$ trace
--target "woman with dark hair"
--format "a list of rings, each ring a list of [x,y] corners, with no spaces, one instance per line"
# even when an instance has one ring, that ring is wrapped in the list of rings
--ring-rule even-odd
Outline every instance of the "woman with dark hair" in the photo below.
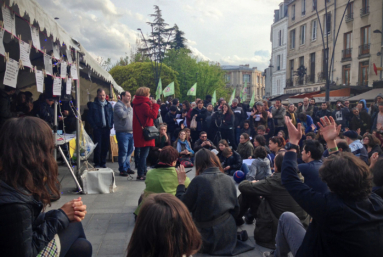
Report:
[[[380,156],[382,154],[382,150],[380,146],[380,140],[373,135],[372,134],[368,134],[363,136],[363,144],[366,149],[368,153],[368,159],[370,159],[373,153],[377,152]]]
[[[153,193],[167,193],[175,195],[178,184],[177,175],[175,167],[178,159],[179,154],[177,150],[171,146],[166,146],[160,151],[158,163],[153,169],[148,171],[145,182],[146,187],[142,196],[141,197],[142,201],[134,213],[138,216],[143,200],[144,202],[147,196]],[[186,189],[190,183],[190,179],[186,178],[185,185]]]
[[[250,138],[248,134],[244,133],[240,135],[240,142],[238,146],[237,151],[243,159],[247,159],[254,154],[253,153],[254,148],[250,140]]]
[[[200,132],[206,130],[205,123],[207,109],[203,106],[204,102],[203,100],[198,100],[197,103],[197,107],[194,108],[191,113],[191,118],[196,120],[197,126],[196,128],[191,128],[191,135],[193,142],[196,142],[199,138],[199,134]]]
[[[242,125],[241,130],[241,134],[245,133],[249,135],[250,137],[254,137],[255,133],[255,130],[250,126],[250,122],[249,120],[245,120]]]
[[[370,170],[373,175],[373,186],[372,191],[378,195],[382,198],[383,198],[383,169],[382,171],[383,163],[383,157],[378,157],[380,156],[376,153],[372,155],[372,157],[370,159]]]
[[[236,142],[234,138],[234,120],[235,116],[230,107],[226,102],[222,107],[222,112],[223,116],[221,130],[222,134],[222,139],[224,139],[228,141],[234,150],[236,150],[237,146]]]
[[[194,151],[192,150],[190,142],[186,139],[186,133],[183,129],[181,132],[180,130],[177,140],[173,143],[173,147],[178,151],[180,160],[181,159],[189,159],[194,156]]]
[[[171,194],[161,193],[148,196],[141,208],[141,213],[138,217],[127,249],[127,257],[188,257],[198,252],[202,245],[201,235],[195,226],[189,211],[181,201]]]
[[[191,182],[186,192],[184,184],[186,177],[185,169],[182,165],[177,171],[179,184],[176,195],[188,208],[192,214],[194,222],[202,235],[203,243],[202,252],[212,255],[237,255],[255,248],[237,240],[237,227],[235,222],[235,218],[238,214],[239,210],[239,206],[237,198],[237,191],[232,179],[224,174],[219,160],[216,155],[206,149],[201,149],[196,154],[195,162],[196,176]]]
[[[255,131],[259,125],[263,125],[267,130],[268,120],[268,114],[267,110],[265,110],[262,102],[257,102],[253,107],[251,111],[251,117],[252,127]]]
[[[182,104],[182,109],[187,112],[186,117],[187,128],[188,127],[190,127],[190,123],[192,118],[191,115],[192,109],[190,104],[189,101],[185,100]]]
[[[149,126],[153,126],[154,122],[158,115],[158,111],[160,107],[155,100],[149,98],[150,94],[150,89],[146,87],[139,87],[136,91],[132,104],[133,104],[133,132],[135,151],[135,155],[134,155],[138,165],[137,170],[137,180],[144,181],[147,170],[146,161],[149,153],[150,147],[155,146],[155,140],[145,140],[143,133],[143,128]]]
[[[167,133],[167,125],[163,124],[159,126],[159,138],[158,136],[155,140],[155,146],[151,148],[148,156],[148,160],[151,165],[153,165],[157,164],[159,157],[160,153],[164,147],[169,146],[171,145],[170,138],[170,137]]]
[[[226,158],[224,157],[222,153],[223,149],[226,149],[224,148],[229,147],[229,145],[226,140],[223,139],[219,141],[218,146],[219,151],[217,155],[217,157],[219,158],[221,165],[225,160]]]
[[[257,180],[261,180],[271,176],[271,172],[270,161],[267,157],[267,153],[266,148],[262,146],[259,146],[254,149],[254,159],[251,164],[252,165],[248,166],[249,171],[246,175],[246,179],[250,181]]]
[[[269,141],[269,148],[271,152],[268,157],[270,161],[270,165],[273,173],[274,163],[274,159],[277,154],[281,151],[285,151],[284,147],[286,144],[285,140],[281,137],[277,136],[273,136]]]
[[[58,166],[53,156],[54,140],[51,128],[45,121],[34,117],[26,117],[15,119],[10,119],[4,124],[0,132],[0,242],[1,256],[36,256],[44,250],[49,252],[49,243],[55,246],[61,245],[60,256],[92,256],[92,246],[86,239],[81,222],[86,214],[86,208],[80,197],[65,204],[59,209],[45,212],[46,206],[50,206],[52,195],[59,196],[58,181]]]

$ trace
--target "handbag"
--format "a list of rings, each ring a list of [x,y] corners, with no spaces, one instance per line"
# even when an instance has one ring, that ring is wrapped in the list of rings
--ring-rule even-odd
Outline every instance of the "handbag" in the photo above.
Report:
[[[137,114],[135,110],[135,108],[133,108],[134,111],[136,115],[141,127],[142,127],[143,131],[144,140],[146,141],[150,141],[150,140],[154,139],[159,136],[159,130],[154,126],[146,126],[144,127],[140,121]]]
[[[197,127],[197,122],[195,117],[194,116],[190,124],[190,129],[196,129]]]
[[[189,158],[180,158],[179,161],[180,165],[182,165],[186,168],[190,168],[195,166],[193,164]]]
[[[60,255],[61,250],[61,246],[59,238],[57,234],[54,237],[43,250],[41,250],[37,257],[59,257]]]

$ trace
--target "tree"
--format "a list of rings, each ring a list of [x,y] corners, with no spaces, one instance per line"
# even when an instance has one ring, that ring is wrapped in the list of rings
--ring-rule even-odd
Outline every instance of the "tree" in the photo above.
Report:
[[[156,91],[157,84],[154,84],[154,74],[152,70],[151,62],[134,62],[136,63],[131,63],[125,66],[116,66],[110,70],[110,73],[118,85],[128,91],[133,95],[138,88],[145,86],[151,88],[151,94],[154,95]],[[177,72],[167,66],[168,65],[163,64],[162,70],[163,69],[161,77],[163,88],[169,84],[174,81],[175,85],[175,89],[176,97],[180,97],[180,87],[177,78]]]
[[[180,91],[181,99],[195,100],[187,96],[187,91],[197,82],[197,97],[203,99],[209,94],[212,95],[216,89],[217,97],[226,97],[230,94],[230,90],[226,88],[224,77],[225,72],[216,64],[206,61],[200,61],[189,53],[188,49],[181,49],[177,50],[173,49],[167,52],[163,62],[168,66],[177,72],[178,81],[180,81]]]
[[[177,24],[174,25],[175,33],[171,46],[172,49],[178,50],[182,48],[185,49],[187,49],[190,54],[192,52],[188,49],[186,44],[187,40],[184,36],[186,34],[178,28]]]

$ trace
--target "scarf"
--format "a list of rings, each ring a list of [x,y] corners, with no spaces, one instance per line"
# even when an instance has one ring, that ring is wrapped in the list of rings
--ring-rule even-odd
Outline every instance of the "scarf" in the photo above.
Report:
[[[177,145],[177,151],[180,152],[182,151],[182,146],[180,145],[185,145],[186,149],[191,153],[194,154],[194,152],[190,147],[187,140],[183,141],[183,142],[179,139],[178,138]]]
[[[291,119],[294,126],[296,126],[297,125],[296,120],[294,113],[290,113]]]
[[[103,127],[106,127],[106,123],[105,112],[104,108],[107,104],[107,101],[105,100],[102,102],[98,100],[98,104],[99,103],[101,107],[102,119]]]

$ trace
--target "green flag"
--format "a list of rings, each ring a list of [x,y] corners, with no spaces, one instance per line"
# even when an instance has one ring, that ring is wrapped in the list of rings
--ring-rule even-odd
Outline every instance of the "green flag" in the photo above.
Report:
[[[164,97],[171,96],[169,95],[174,95],[175,93],[174,86],[174,82],[170,83],[163,91],[163,93]]]
[[[211,104],[213,105],[213,109],[214,108],[216,101],[217,103],[216,98],[216,92],[215,90],[212,97]]]
[[[252,108],[255,102],[255,91],[253,95],[252,93],[252,97],[251,100],[249,104],[249,107]]]
[[[242,102],[246,101],[247,97],[247,82],[245,82],[244,87],[241,91],[240,93],[240,97],[242,101]]]
[[[162,84],[161,79],[160,77],[158,84],[158,86],[156,92],[156,100],[159,100],[161,98],[162,90]]]
[[[197,84],[196,82],[190,89],[187,93],[187,95],[196,96]]]
[[[229,101],[229,105],[231,105],[233,100],[234,100],[235,96],[236,89],[234,87],[234,90],[231,96]]]

